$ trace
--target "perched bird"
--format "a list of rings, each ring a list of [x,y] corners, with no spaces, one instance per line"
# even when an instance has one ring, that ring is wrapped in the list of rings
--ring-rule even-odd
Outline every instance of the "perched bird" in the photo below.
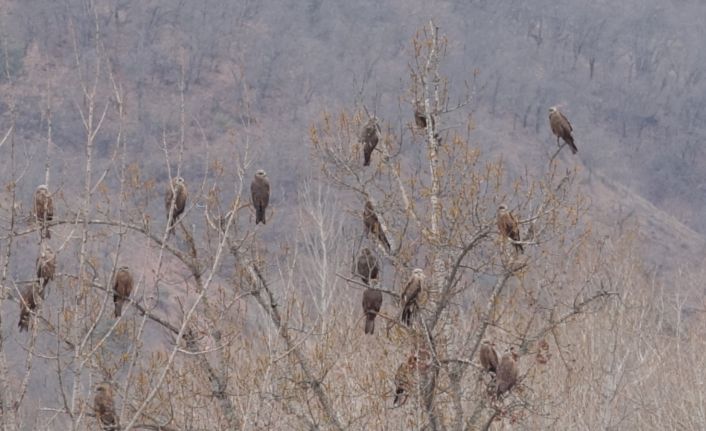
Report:
[[[516,355],[512,348],[502,356],[496,375],[497,387],[496,395],[499,397],[504,393],[510,391],[517,381],[518,371],[516,363]]]
[[[364,223],[365,228],[367,233],[375,235],[378,240],[390,251],[391,247],[380,222],[370,201],[366,201],[363,215]]]
[[[357,272],[360,277],[365,284],[369,284],[370,279],[378,279],[379,271],[379,267],[377,259],[373,254],[368,248],[363,248],[357,262]]]
[[[270,184],[265,171],[261,169],[256,172],[256,173],[251,185],[251,192],[252,202],[256,212],[256,224],[261,223],[266,224],[266,209],[269,203],[270,191]]]
[[[375,319],[379,311],[380,311],[383,300],[382,293],[378,290],[374,290],[369,288],[364,291],[362,303],[364,313],[366,317],[364,330],[365,334],[374,334]]]
[[[401,320],[405,325],[410,326],[414,315],[418,309],[420,296],[423,292],[425,276],[422,269],[415,267],[409,280],[403,290],[400,299],[400,304],[402,308]]]
[[[25,285],[21,290],[20,305],[20,316],[18,326],[20,332],[28,330],[29,324],[30,312],[36,310],[38,302],[40,286],[37,282]]]
[[[181,215],[185,210],[188,193],[184,179],[181,177],[175,177],[172,181],[165,194],[165,208],[170,232],[172,231],[178,220]]]
[[[371,161],[371,156],[379,141],[380,133],[380,127],[378,123],[377,118],[373,116],[362,129],[360,135],[360,140],[363,144],[364,160],[364,166],[369,166]]]
[[[102,430],[107,431],[117,431],[119,428],[118,421],[114,405],[113,392],[111,385],[106,382],[99,384],[96,388],[96,395],[94,399],[94,412],[98,420]]]
[[[414,113],[415,123],[417,127],[422,128],[426,128],[427,123],[425,115],[422,113],[420,108],[416,108]]]
[[[498,209],[496,219],[498,229],[501,235],[512,240],[517,242],[521,241],[519,226],[517,221],[513,214],[510,212],[505,204],[501,204]],[[522,245],[514,242],[512,243],[516,251],[522,253],[524,249]]]
[[[424,107],[417,105],[414,112],[415,125],[421,129],[426,129],[427,125],[427,120],[425,115],[423,111]],[[434,138],[440,142],[440,138],[439,134],[435,130]],[[433,129],[435,126],[435,121],[433,116],[431,116],[431,125]]]
[[[114,293],[115,316],[116,318],[120,316],[122,312],[122,307],[131,294],[133,287],[133,279],[128,267],[129,266],[121,266],[116,273],[113,287]]]
[[[400,406],[405,403],[409,395],[413,390],[416,383],[417,357],[413,354],[408,357],[408,360],[399,365],[394,378],[395,388],[395,396],[393,402],[393,406]]]
[[[563,139],[569,146],[573,154],[577,154],[578,150],[575,144],[572,134],[573,129],[567,118],[555,106],[549,108],[549,119],[552,132],[557,138],[557,145],[559,145],[559,138]]]
[[[481,346],[479,355],[482,368],[487,372],[497,373],[498,363],[498,356],[493,346],[493,344],[487,341],[484,341]]]
[[[37,270],[37,276],[41,284],[42,290],[42,295],[44,289],[50,281],[54,279],[56,267],[56,255],[49,245],[48,243],[42,242],[40,252],[36,262]]]
[[[43,227],[40,231],[41,238],[50,238],[51,236],[47,222],[52,221],[54,212],[53,199],[48,190],[48,186],[43,184],[38,186],[34,194],[34,211],[37,222]]]

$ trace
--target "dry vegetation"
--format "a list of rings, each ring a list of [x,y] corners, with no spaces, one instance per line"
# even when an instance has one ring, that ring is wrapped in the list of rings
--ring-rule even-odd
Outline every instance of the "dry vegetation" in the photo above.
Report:
[[[370,113],[362,105],[324,113],[310,126],[310,153],[321,174],[298,188],[296,208],[271,207],[267,226],[255,226],[248,188],[259,161],[248,122],[229,131],[235,151],[224,151],[210,140],[211,131],[189,118],[185,94],[190,70],[183,62],[173,82],[180,94],[166,110],[175,110],[176,126],[164,123],[157,146],[166,177],[149,172],[154,156],[144,165],[131,160],[136,145],[126,136],[132,116],[126,110],[125,78],[111,64],[110,48],[101,40],[99,12],[95,12],[92,56],[75,54],[76,88],[70,91],[83,126],[83,141],[75,144],[82,169],[58,174],[54,165],[52,79],[38,76],[47,146],[29,153],[18,137],[20,105],[10,65],[5,66],[9,128],[0,131],[0,150],[7,161],[0,198],[1,254],[0,423],[3,429],[100,429],[93,407],[98,383],[110,383],[120,429],[174,430],[253,429],[420,429],[443,430],[526,429],[705,429],[702,308],[690,306],[699,295],[701,273],[676,274],[668,286],[642,265],[639,232],[630,229],[592,230],[588,198],[577,180],[577,169],[561,159],[516,176],[500,158],[485,156],[473,142],[474,123],[467,115],[465,125],[441,129],[440,119],[463,111],[475,101],[462,89],[451,87],[440,70],[450,52],[445,39],[431,22],[413,37],[407,90],[398,96],[407,115],[398,125],[381,120],[381,138],[366,168],[358,136]],[[380,280],[373,285],[385,296],[374,335],[363,335],[362,285],[351,271],[362,246],[373,250],[382,266]],[[58,253],[57,274],[32,315],[28,334],[17,332],[21,287],[35,283],[34,259],[44,242]],[[494,382],[480,367],[476,353],[483,339],[493,340],[501,354],[511,346],[518,355],[519,382],[503,397],[491,396]],[[399,323],[399,294],[414,267],[424,268],[427,293],[410,328]],[[188,171],[189,201],[174,235],[168,233],[162,201],[169,180]],[[51,239],[41,237],[42,227],[34,221],[26,192],[46,182],[55,200]],[[503,202],[519,217],[525,252],[520,255],[496,230],[495,213]],[[129,264],[136,286],[119,319],[113,316],[112,284],[116,269]],[[419,362],[407,402],[393,407],[396,370],[412,354]],[[392,245],[389,251],[362,229],[365,200],[371,200]],[[418,105],[428,127],[415,126],[414,107]],[[190,156],[200,152],[198,172]]]

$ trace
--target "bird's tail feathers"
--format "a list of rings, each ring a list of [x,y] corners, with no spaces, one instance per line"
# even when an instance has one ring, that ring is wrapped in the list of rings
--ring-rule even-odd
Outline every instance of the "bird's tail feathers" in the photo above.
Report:
[[[365,334],[374,334],[375,322],[375,315],[367,315],[366,318],[364,332],[365,330]]]
[[[266,215],[265,208],[263,207],[258,207],[256,210],[256,224],[260,223],[261,222],[266,225]]]

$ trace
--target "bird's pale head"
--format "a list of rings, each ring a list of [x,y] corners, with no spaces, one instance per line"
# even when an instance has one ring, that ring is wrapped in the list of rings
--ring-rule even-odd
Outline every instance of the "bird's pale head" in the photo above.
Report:
[[[499,205],[498,210],[498,212],[503,212],[507,211],[508,208],[506,204],[502,203],[504,204]]]
[[[551,106],[553,107],[550,107],[548,111],[549,111],[549,114],[552,114],[558,111],[558,110],[556,106]]]
[[[415,268],[413,271],[413,276],[420,278],[425,278],[425,276],[422,268]]]
[[[126,265],[124,265],[119,268],[119,271],[125,271],[125,272],[129,271],[129,267]]]
[[[99,384],[95,387],[96,392],[108,392],[110,389],[110,384],[106,382],[104,382]]]
[[[38,186],[36,190],[39,191],[48,191],[48,186],[46,184],[42,184]]]
[[[179,176],[174,179],[175,183],[179,185],[183,185],[185,182],[185,180],[180,176]]]
[[[267,176],[266,172],[262,169],[256,171],[256,176],[262,178],[268,177]]]

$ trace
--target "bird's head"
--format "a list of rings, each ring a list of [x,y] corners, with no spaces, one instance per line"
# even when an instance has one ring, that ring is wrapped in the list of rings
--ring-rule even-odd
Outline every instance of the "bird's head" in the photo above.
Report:
[[[260,169],[256,171],[256,177],[262,178],[266,178],[267,176],[267,175],[265,171],[266,170]]]
[[[53,253],[53,251],[51,247],[48,243],[44,242],[43,241],[41,245],[41,249],[40,253],[42,257],[44,257],[49,254]]]
[[[120,267],[118,271],[125,271],[125,272],[129,271],[129,267],[126,265],[124,265]]]
[[[38,186],[36,190],[39,191],[48,191],[48,186],[46,184],[42,184]]]
[[[504,204],[499,205],[498,210],[498,212],[504,212],[508,210],[508,209],[507,205],[503,203]]]
[[[553,107],[550,107],[548,111],[550,115],[551,114],[556,113],[558,110],[556,106],[551,106]]]
[[[106,382],[102,382],[96,386],[95,391],[101,393],[105,393],[110,391],[110,384]]]
[[[185,180],[180,176],[179,176],[175,178],[175,184],[179,185],[183,185],[185,182]]]
[[[423,270],[424,269],[419,268],[415,268],[413,271],[413,276],[419,278],[424,279],[425,277]]]

